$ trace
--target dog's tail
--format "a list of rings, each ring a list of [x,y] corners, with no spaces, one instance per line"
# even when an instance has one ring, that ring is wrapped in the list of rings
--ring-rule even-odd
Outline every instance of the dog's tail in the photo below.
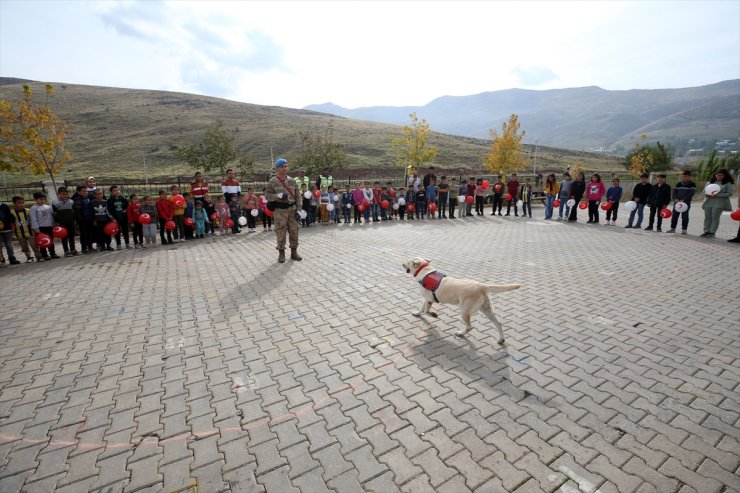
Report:
[[[522,284],[507,284],[505,285],[486,285],[486,292],[494,294],[518,289],[522,287]]]

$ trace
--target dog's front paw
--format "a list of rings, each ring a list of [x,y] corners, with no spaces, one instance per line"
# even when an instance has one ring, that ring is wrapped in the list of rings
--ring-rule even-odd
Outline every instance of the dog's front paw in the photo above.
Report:
[[[416,317],[417,317],[421,316],[421,312],[417,311],[413,311],[411,314]]]
[[[429,315],[432,317],[437,318],[438,316],[439,315],[435,312],[428,312],[428,316]]]
[[[455,332],[455,335],[459,337],[465,337],[465,336],[467,332],[465,331],[459,331]]]
[[[504,345],[505,343],[505,339],[500,339],[497,341],[499,345]]]

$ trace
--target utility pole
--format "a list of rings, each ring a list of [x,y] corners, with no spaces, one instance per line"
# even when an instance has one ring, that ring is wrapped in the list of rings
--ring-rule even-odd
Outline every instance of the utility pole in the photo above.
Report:
[[[270,148],[271,162],[271,166],[275,164],[274,163],[273,148],[275,146],[269,146]]]
[[[148,186],[148,180],[146,163],[144,151],[142,149],[142,156],[144,172],[145,182]]]

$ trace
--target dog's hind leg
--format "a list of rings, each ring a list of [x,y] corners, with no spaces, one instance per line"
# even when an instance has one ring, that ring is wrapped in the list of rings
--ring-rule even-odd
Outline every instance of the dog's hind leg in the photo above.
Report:
[[[465,336],[466,334],[472,330],[471,317],[472,316],[468,313],[464,312],[462,314],[463,323],[464,322],[466,326],[466,330],[464,331],[459,331],[455,333],[456,336],[461,337]]]
[[[428,301],[424,300],[419,310],[417,311],[412,312],[412,315],[417,316],[417,317],[428,312],[431,305],[431,302],[426,302]]]
[[[497,329],[499,333],[499,338],[498,342],[501,346],[505,341],[502,325],[498,320],[495,315],[493,311],[489,299],[481,308],[482,313],[490,319],[493,323]]]

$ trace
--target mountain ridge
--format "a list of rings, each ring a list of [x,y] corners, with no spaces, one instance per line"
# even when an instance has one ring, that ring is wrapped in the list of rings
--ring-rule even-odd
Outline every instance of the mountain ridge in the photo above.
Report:
[[[649,140],[708,139],[737,138],[740,127],[740,78],[702,86],[671,89],[635,89],[614,91],[595,86],[541,90],[513,88],[464,96],[441,96],[422,106],[376,106],[347,109],[333,103],[310,105],[303,108],[344,117],[395,124],[407,124],[410,112],[416,112],[419,118],[424,118],[434,130],[476,138],[489,138],[488,129],[498,129],[511,113],[517,113],[527,142],[572,149],[601,148],[624,152],[639,139],[645,128],[650,129]],[[670,116],[684,115],[673,127],[664,123],[671,123]],[[715,106],[710,115],[698,110],[708,106]],[[657,127],[655,123],[662,120],[664,124]]]

